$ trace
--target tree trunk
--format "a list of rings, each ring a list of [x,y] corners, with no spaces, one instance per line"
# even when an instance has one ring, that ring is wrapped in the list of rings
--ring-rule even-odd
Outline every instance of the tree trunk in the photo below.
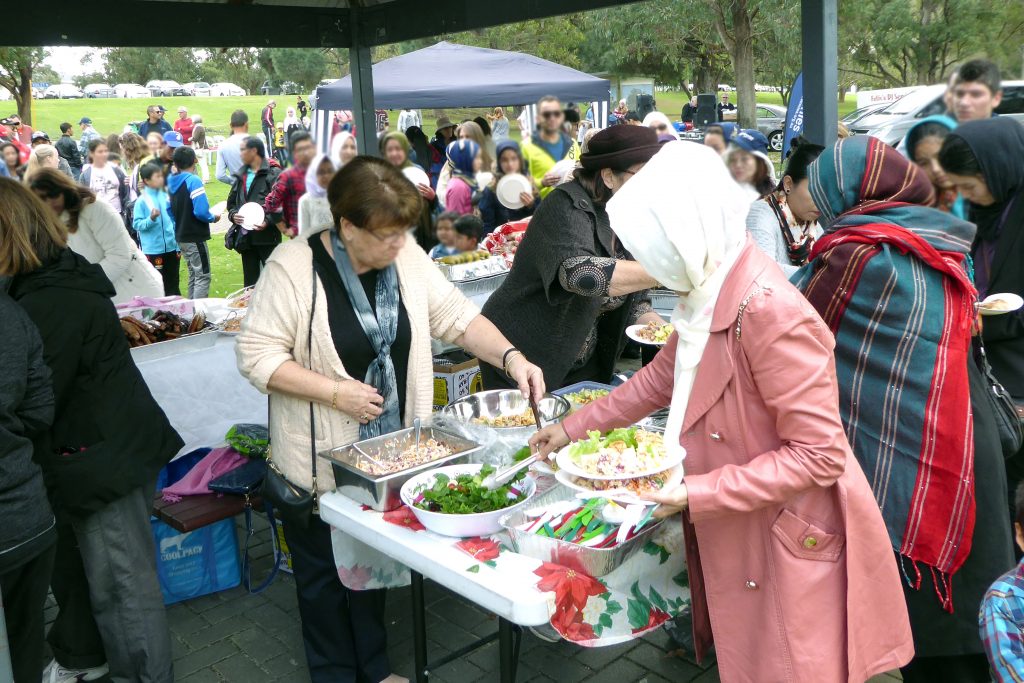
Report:
[[[838,96],[840,105],[846,101],[847,88],[840,84]]]
[[[733,0],[730,2],[733,28],[733,46],[730,52],[736,76],[738,119],[741,128],[756,128],[756,98],[754,68],[754,50],[751,18],[747,0]]]
[[[694,88],[696,94],[705,93],[713,93],[717,92],[717,74],[712,65],[712,59],[710,55],[702,54],[699,59],[694,68]]]
[[[12,94],[16,102],[19,116],[24,123],[30,126],[33,124],[32,119],[32,109],[31,105],[32,99],[31,82],[32,70],[31,66],[19,68],[20,82],[18,86]]]

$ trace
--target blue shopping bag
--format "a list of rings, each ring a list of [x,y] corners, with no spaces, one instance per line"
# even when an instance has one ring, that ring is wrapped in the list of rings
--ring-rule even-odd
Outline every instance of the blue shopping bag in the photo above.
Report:
[[[190,532],[180,532],[155,518],[151,518],[156,548],[157,572],[165,605],[236,587],[241,581],[238,543],[233,519],[227,519]],[[158,490],[179,480],[200,460],[208,453],[210,449],[200,449],[168,463],[158,477]]]

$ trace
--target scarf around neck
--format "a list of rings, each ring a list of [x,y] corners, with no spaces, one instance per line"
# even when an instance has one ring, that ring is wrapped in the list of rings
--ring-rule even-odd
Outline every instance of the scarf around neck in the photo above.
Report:
[[[902,556],[905,580],[915,588],[921,587],[921,563],[931,570],[940,602],[947,611],[953,612],[950,577],[962,566],[970,552],[974,523],[974,444],[968,373],[971,325],[976,294],[964,268],[974,226],[930,207],[934,189],[917,167],[881,141],[864,135],[837,142],[809,166],[810,191],[826,225],[826,235],[815,244],[810,262],[792,278],[834,334],[840,411],[851,448],[870,482],[894,549]]]
[[[970,217],[977,225],[979,241],[994,242],[1010,205],[1024,190],[1024,128],[1018,122],[1006,117],[995,117],[988,119],[967,122],[959,126],[951,135],[961,137],[971,149],[977,160],[989,190],[995,201],[991,206],[983,206],[970,203]]]
[[[349,300],[364,332],[376,354],[375,359],[368,366],[365,383],[376,388],[384,400],[382,415],[359,427],[360,441],[396,431],[401,428],[401,422],[396,373],[390,350],[397,336],[400,297],[396,270],[394,263],[378,273],[375,295],[376,314],[369,302],[360,280],[355,272],[346,248],[337,231],[332,229],[331,238],[334,260]]]

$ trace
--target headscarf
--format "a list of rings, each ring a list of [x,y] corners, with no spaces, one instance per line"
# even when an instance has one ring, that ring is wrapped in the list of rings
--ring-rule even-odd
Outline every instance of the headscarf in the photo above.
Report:
[[[382,137],[380,141],[380,152],[383,155],[388,142],[392,140],[397,141],[404,152],[405,156],[405,161],[397,168],[403,169],[414,165],[410,158],[411,145],[406,135],[400,132],[392,132]]]
[[[709,338],[712,318],[719,291],[747,239],[745,222],[749,204],[716,153],[708,147],[683,141],[668,142],[612,197],[607,206],[612,228],[624,245],[649,274],[664,286],[682,294],[671,319],[678,336],[675,363],[675,379],[666,433],[678,435],[681,431],[697,368]],[[676,453],[682,448],[677,437],[665,440],[669,451]]]
[[[305,177],[305,183],[306,193],[316,198],[324,198],[327,194],[327,189],[320,186],[317,179],[319,166],[324,160],[329,161],[336,172],[338,169],[338,164],[330,157],[324,154],[319,153],[308,166]]]
[[[667,116],[663,113],[658,111],[654,111],[647,114],[643,120],[642,125],[649,128],[653,128],[652,124],[663,123],[667,129],[664,133],[670,135],[675,139],[679,139],[678,133]]]
[[[452,177],[459,177],[474,191],[478,190],[473,165],[474,160],[481,150],[480,146],[474,141],[467,139],[453,141],[448,146],[445,153],[452,168]]]
[[[355,144],[356,140],[353,134],[347,131],[341,131],[332,138],[330,156],[336,168],[340,169],[344,165],[341,159],[341,151],[346,141],[351,138]]]
[[[995,117],[988,119],[967,122],[959,126],[951,135],[960,137],[967,143],[977,160],[990,193],[995,200],[992,206],[981,206],[970,203],[970,217],[977,225],[979,239],[988,242],[995,241],[1000,224],[1010,202],[1024,191],[1024,128],[1017,121],[1004,117]]]
[[[974,234],[972,225],[931,207],[933,187],[921,171],[893,148],[870,136],[856,136],[838,141],[809,166],[809,189],[827,232],[814,246],[811,262],[792,277],[834,334],[840,411],[853,452],[871,483],[894,549],[900,554],[907,583],[920,589],[922,564],[929,568],[942,606],[953,611],[950,578],[963,564],[970,552],[974,521],[974,445],[968,369],[971,327],[976,293],[965,271],[966,256]]]
[[[522,154],[519,144],[513,140],[504,140],[496,144],[496,154],[495,171],[493,185],[505,175],[501,168],[501,158],[503,153],[507,150],[514,150],[520,161],[520,169],[519,173],[529,178],[528,164]]]
[[[958,127],[958,122],[946,115],[935,115],[923,118],[909,129],[904,139],[904,150],[909,160],[915,163],[914,154],[916,146],[925,138],[913,140],[917,135],[915,131],[928,124],[937,124],[952,132]],[[935,207],[952,213],[963,220],[966,216],[965,203],[958,193],[955,188],[941,188],[935,185]]]
[[[288,107],[286,111],[286,116],[283,122],[283,125],[286,131],[290,126],[299,126],[302,124],[296,116],[296,112],[294,107]]]

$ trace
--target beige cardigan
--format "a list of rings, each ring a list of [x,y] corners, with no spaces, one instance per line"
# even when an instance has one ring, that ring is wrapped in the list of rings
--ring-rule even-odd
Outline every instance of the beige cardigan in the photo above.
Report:
[[[322,282],[318,280],[316,310],[313,322],[312,364],[306,354],[312,296],[312,252],[306,239],[319,239],[322,230],[292,240],[275,248],[259,279],[237,339],[236,352],[239,370],[260,392],[269,393],[267,384],[276,370],[289,359],[332,379],[351,379],[338,356],[329,328],[327,302]],[[450,283],[418,245],[410,238],[395,260],[402,299],[409,318],[411,337],[408,367],[405,420],[408,427],[415,417],[427,418],[432,411],[433,387],[431,337],[452,342],[463,334],[480,310]],[[270,426],[273,462],[292,483],[311,490],[309,401],[274,393],[271,403]],[[314,402],[317,453],[359,440],[359,423],[341,411]],[[322,457],[317,462],[318,487],[323,493],[335,489],[331,463]]]

